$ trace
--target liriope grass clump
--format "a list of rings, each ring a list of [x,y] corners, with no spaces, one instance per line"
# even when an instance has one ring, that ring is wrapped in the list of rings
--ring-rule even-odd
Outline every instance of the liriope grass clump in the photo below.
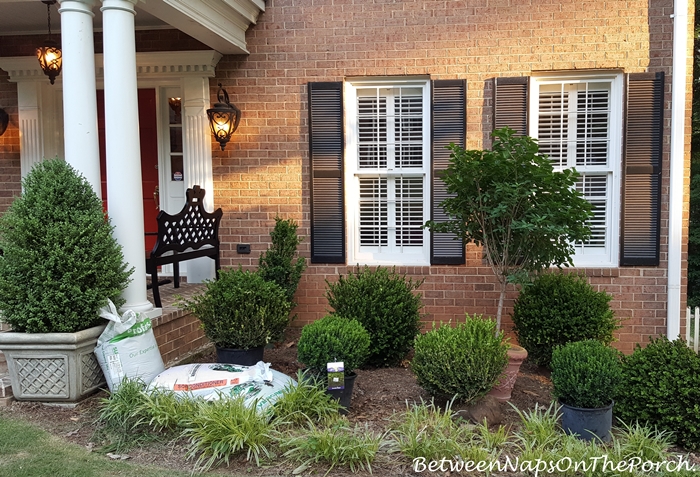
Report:
[[[93,438],[101,443],[101,451],[106,452],[124,452],[143,445],[148,442],[156,441],[161,439],[157,432],[152,432],[146,424],[145,403],[148,397],[144,391],[147,385],[140,379],[124,379],[118,389],[101,400],[102,406],[97,417],[97,428]]]
[[[283,390],[279,398],[274,404],[272,408],[275,422],[287,426],[303,426],[312,423],[320,423],[333,420],[339,416],[340,403],[324,391],[323,387],[318,385],[314,377],[308,376],[304,372],[300,371],[297,376],[297,381],[288,383]]]
[[[445,407],[436,406],[434,400],[427,403],[422,400],[420,404],[413,404],[407,407],[406,411],[394,415],[391,420],[392,435],[400,452],[412,459],[422,457],[428,459],[439,459],[445,457],[452,457],[461,455],[465,446],[471,441],[471,431],[464,427],[459,426],[454,420],[454,415],[451,409],[451,402],[447,403]]]
[[[372,464],[380,451],[388,445],[385,435],[372,432],[365,426],[351,426],[346,420],[340,419],[325,427],[311,424],[294,432],[289,433],[279,438],[279,444],[284,451],[284,457],[300,463],[292,473],[297,474],[305,471],[316,465],[323,465],[328,466],[327,474],[333,469],[339,467],[349,468],[352,472],[365,471],[372,472]]]
[[[189,440],[187,456],[195,461],[195,471],[204,472],[216,465],[224,464],[228,465],[234,456],[245,455],[246,459],[260,465],[262,460],[272,458],[275,433],[275,427],[268,414],[262,411],[255,405],[249,407],[245,405],[243,397],[238,396],[210,402],[199,402],[193,416],[186,422],[184,434]]]

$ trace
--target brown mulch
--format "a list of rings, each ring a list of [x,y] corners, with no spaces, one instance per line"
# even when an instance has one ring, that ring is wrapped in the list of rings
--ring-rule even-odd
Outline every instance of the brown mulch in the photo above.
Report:
[[[368,369],[359,370],[353,394],[352,406],[348,415],[349,421],[366,424],[373,430],[384,430],[392,414],[406,409],[407,403],[430,401],[430,396],[417,385],[415,377],[407,366],[394,368]],[[101,392],[79,403],[74,409],[15,401],[9,408],[0,408],[0,415],[19,418],[33,423],[62,439],[99,451],[101,443],[95,422],[101,399],[106,397],[106,392]],[[521,410],[534,409],[537,404],[547,406],[551,401],[551,385],[548,371],[526,362],[521,367],[510,403]],[[128,453],[131,461],[176,469],[192,469],[192,461],[186,461],[184,455],[185,441],[177,440],[172,442],[151,444],[142,448],[131,449]],[[265,361],[270,362],[272,368],[292,376],[303,367],[296,359],[296,344],[300,332],[298,328],[291,328],[283,341],[273,348],[265,349]],[[293,468],[286,464],[269,468],[259,468],[238,460],[228,468],[218,469],[215,473],[269,476],[276,475],[290,475]],[[383,462],[373,465],[373,475],[413,475],[409,469],[396,463]],[[506,426],[518,426],[519,419],[514,409],[507,403],[500,403],[501,421]],[[213,350],[196,357],[197,362],[216,362],[216,357]],[[369,473],[350,474],[347,470],[335,469],[327,475],[340,476],[365,476]],[[327,469],[319,469],[321,476]]]

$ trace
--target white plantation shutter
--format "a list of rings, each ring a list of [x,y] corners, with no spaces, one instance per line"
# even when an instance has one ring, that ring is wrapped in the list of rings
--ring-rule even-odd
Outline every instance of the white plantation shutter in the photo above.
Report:
[[[574,259],[577,265],[614,264],[613,250],[617,236],[613,234],[614,224],[613,208],[615,175],[620,163],[620,147],[613,147],[613,131],[621,131],[612,108],[613,80],[592,78],[573,80],[539,80],[535,84],[537,95],[535,105],[537,109],[535,129],[541,152],[547,155],[556,170],[576,168],[580,175],[576,187],[592,205],[593,216],[589,221],[592,234],[586,242],[575,244],[576,251]]]
[[[371,85],[363,84],[350,88],[348,103],[354,109],[349,111],[350,124],[357,126],[348,128],[348,162],[351,178],[349,185],[353,199],[349,199],[347,207],[354,210],[354,224],[349,229],[353,235],[350,261],[358,263],[388,263],[427,264],[429,259],[429,247],[428,232],[421,227],[428,218],[429,185],[428,181],[429,159],[429,132],[427,81],[416,84],[394,85]]]
[[[411,178],[400,177],[395,180],[396,233],[396,245],[401,247],[406,246],[423,246],[423,231],[421,228],[424,222],[423,211],[424,205],[423,182],[423,178]]]
[[[609,195],[608,178],[606,175],[591,175],[583,174],[576,185],[576,189],[582,193],[583,197],[591,203],[592,207],[593,216],[589,221],[589,225],[591,229],[591,236],[587,242],[578,245],[582,248],[593,247],[605,247],[606,243],[606,234],[608,226],[607,222],[608,193]]]
[[[388,242],[388,213],[387,178],[364,178],[359,180],[360,188],[360,207],[359,211],[360,221],[359,233],[361,246],[387,246]]]

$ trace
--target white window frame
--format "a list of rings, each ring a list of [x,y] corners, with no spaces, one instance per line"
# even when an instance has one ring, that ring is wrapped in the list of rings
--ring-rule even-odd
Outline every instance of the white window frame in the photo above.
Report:
[[[619,246],[619,230],[621,195],[621,173],[622,155],[624,76],[619,72],[579,72],[564,74],[531,76],[528,109],[529,115],[529,135],[534,138],[538,138],[540,88],[547,85],[582,84],[590,82],[610,84],[610,101],[608,158],[606,167],[594,166],[574,166],[575,162],[570,154],[567,167],[575,167],[580,174],[607,174],[608,180],[606,211],[606,222],[605,247],[590,248],[580,244],[575,246],[576,251],[573,257],[573,265],[577,267],[614,267],[618,266]],[[555,166],[555,170],[562,170],[562,167]],[[570,147],[572,154],[574,149]]]
[[[390,178],[399,177],[423,177],[423,223],[430,218],[430,209],[431,121],[431,101],[429,80],[424,78],[393,78],[379,79],[351,79],[344,83],[345,121],[345,163],[344,178],[348,265],[381,265],[426,266],[430,264],[430,232],[426,229],[422,229],[422,247],[407,247],[397,249],[395,245],[380,249],[376,247],[362,247],[359,240],[360,184],[360,177],[376,177],[383,174]],[[359,150],[358,90],[364,88],[398,88],[400,87],[422,88],[423,116],[422,132],[423,136],[422,151],[423,159],[422,168],[411,168],[409,173],[393,172],[393,168],[387,166],[387,170],[359,168]]]

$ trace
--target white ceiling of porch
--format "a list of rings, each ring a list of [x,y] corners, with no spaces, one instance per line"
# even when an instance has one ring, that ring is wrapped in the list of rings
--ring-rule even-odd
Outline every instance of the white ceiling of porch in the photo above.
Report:
[[[135,21],[137,29],[177,28],[223,54],[236,54],[247,53],[245,41],[245,32],[250,25],[256,22],[259,15],[265,8],[265,0],[148,0],[137,4]],[[47,33],[46,6],[39,0],[0,0],[0,37],[4,35],[18,35],[43,34]],[[57,11],[57,4],[51,7],[52,32],[60,32],[60,16]],[[98,2],[94,9],[94,26],[96,30],[102,30],[102,16]]]
[[[0,0],[0,35],[31,34],[45,34],[47,30],[46,5],[39,0]],[[138,5],[135,20],[137,28],[147,29],[168,27],[167,23],[144,11]],[[52,31],[60,33],[60,16],[58,12],[58,3],[51,8]],[[95,29],[100,30],[102,26],[102,15],[98,7],[93,9],[95,14],[94,23]]]

